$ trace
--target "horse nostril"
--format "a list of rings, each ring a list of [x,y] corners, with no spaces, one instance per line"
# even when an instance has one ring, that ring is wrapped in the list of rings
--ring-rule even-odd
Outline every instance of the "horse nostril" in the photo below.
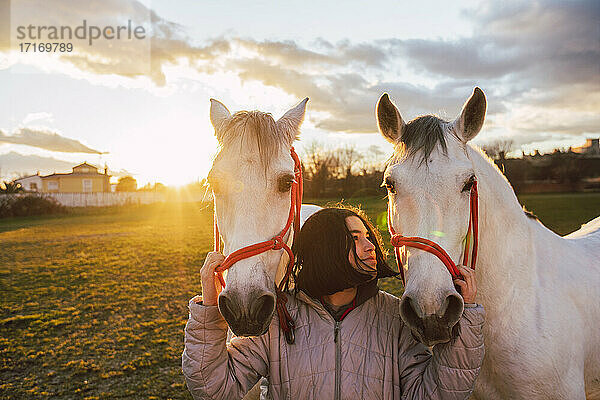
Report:
[[[463,309],[463,301],[461,297],[457,294],[451,293],[446,297],[445,302],[446,308],[442,315],[442,319],[447,326],[454,326],[458,321],[462,313]]]
[[[226,293],[220,293],[218,300],[218,304],[219,310],[227,322],[228,321],[234,321],[238,319],[240,314],[239,312],[239,308],[235,306],[234,302],[228,297]]]
[[[417,327],[422,325],[420,308],[418,307],[410,296],[405,295],[401,300],[400,313],[402,318],[406,324],[413,328]]]
[[[252,305],[250,314],[254,321],[261,323],[269,319],[274,311],[275,305],[275,300],[273,294],[264,294],[257,299]]]

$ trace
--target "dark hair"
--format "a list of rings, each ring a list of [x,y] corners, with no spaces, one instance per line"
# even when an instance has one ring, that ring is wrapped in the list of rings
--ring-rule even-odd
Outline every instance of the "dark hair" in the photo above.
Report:
[[[427,164],[431,154],[437,145],[441,146],[442,153],[447,155],[447,144],[442,125],[448,122],[433,115],[424,115],[416,118],[409,122],[402,128],[402,132],[400,140],[401,146],[398,147],[398,152],[392,156],[391,161],[408,156],[414,156],[418,151],[422,151],[420,164]]]
[[[371,224],[362,211],[345,206],[321,209],[311,216],[304,224],[293,246],[296,259],[294,269],[295,290],[302,290],[312,297],[317,298],[366,283],[368,276],[352,267],[349,261],[348,256],[351,250],[356,257],[355,241],[346,224],[345,218],[352,216],[358,217],[364,224],[368,233],[368,239],[374,244],[377,263],[377,275],[375,279],[397,275],[388,265],[381,245],[382,241],[379,233]]]

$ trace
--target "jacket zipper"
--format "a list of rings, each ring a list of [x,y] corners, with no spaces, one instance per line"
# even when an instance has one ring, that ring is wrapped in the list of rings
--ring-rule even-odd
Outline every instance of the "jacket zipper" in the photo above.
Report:
[[[339,334],[341,321],[336,321],[334,331],[334,341],[336,346],[335,357],[335,385],[334,400],[341,400],[341,339]]]

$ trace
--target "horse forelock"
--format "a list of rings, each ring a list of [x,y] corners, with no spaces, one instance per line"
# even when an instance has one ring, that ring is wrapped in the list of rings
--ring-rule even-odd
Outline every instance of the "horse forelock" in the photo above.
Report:
[[[265,173],[268,171],[275,154],[276,154],[286,145],[284,136],[278,129],[277,123],[273,118],[271,114],[259,111],[239,111],[226,121],[219,131],[219,141],[221,145],[222,151],[241,151],[240,155],[249,153],[254,151],[258,153],[260,163]]]
[[[421,156],[421,162],[427,163],[431,154],[439,144],[444,154],[447,154],[447,145],[443,125],[448,123],[435,115],[426,115],[415,118],[403,127],[399,143],[396,147],[394,157],[395,161],[409,156],[414,156],[419,152]]]

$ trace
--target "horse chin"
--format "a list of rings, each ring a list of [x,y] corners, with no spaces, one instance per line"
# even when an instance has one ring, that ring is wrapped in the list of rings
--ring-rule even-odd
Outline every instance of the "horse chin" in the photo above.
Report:
[[[242,336],[246,337],[253,336],[259,336],[264,334],[268,331],[269,325],[268,323],[263,325],[253,324],[245,324],[237,326],[230,325],[232,332],[237,336]]]
[[[233,333],[237,336],[259,336],[264,334],[268,331],[274,312],[269,318],[264,321],[260,322],[256,321],[238,320],[234,321],[227,321],[230,328]]]
[[[437,344],[446,343],[457,337],[459,333],[459,324],[455,324],[454,326],[450,326],[440,323],[439,319],[435,316],[429,316],[419,320],[420,322],[417,327],[412,326],[410,329],[415,339],[428,347],[432,347]]]

